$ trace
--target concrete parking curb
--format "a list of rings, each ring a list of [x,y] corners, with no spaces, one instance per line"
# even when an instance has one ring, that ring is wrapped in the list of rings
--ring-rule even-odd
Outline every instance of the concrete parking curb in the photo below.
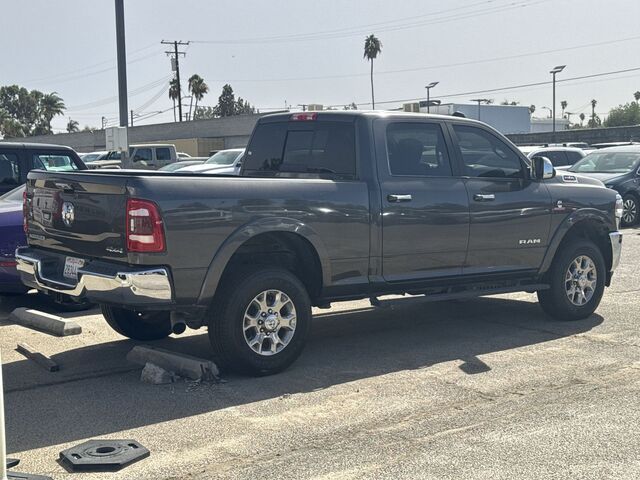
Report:
[[[21,307],[14,309],[10,316],[9,320],[24,327],[33,329],[57,336],[64,336],[77,335],[82,333],[82,327],[73,321],[65,319],[61,317],[36,310]]]
[[[143,366],[149,362],[168,371],[192,380],[199,380],[203,378],[203,375],[212,375],[215,377],[219,377],[219,371],[216,365],[211,361],[150,346],[135,346],[127,355],[127,361]]]

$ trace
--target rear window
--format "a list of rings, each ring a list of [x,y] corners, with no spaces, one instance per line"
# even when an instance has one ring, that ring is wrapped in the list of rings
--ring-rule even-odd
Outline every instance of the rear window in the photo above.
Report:
[[[342,179],[353,179],[356,173],[355,132],[353,124],[344,122],[317,122],[268,123],[258,125],[248,148],[244,163],[244,170],[249,174],[269,176],[291,176],[295,174],[299,176],[318,176]]]
[[[171,160],[171,152],[169,148],[157,148],[156,151],[156,159],[160,161],[164,161]]]
[[[78,170],[78,168],[71,156],[62,153],[58,154],[33,154],[33,167],[36,169],[40,169],[50,171],[65,171]]]

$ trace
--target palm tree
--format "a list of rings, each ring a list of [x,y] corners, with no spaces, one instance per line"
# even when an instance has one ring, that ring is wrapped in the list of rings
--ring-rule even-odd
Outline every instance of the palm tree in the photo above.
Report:
[[[61,97],[58,96],[57,92],[48,93],[43,95],[40,100],[40,108],[41,124],[47,131],[51,132],[51,122],[54,116],[58,115],[62,115],[66,107]]]
[[[176,120],[176,102],[180,95],[180,88],[177,79],[173,78],[169,83],[169,90],[168,94],[173,103],[174,123]]]
[[[533,114],[535,112],[536,108],[536,106],[532,104],[529,108],[530,114]]]
[[[189,112],[189,119],[191,119],[192,105],[194,96],[196,100],[195,105],[195,110],[197,110],[198,101],[202,100],[205,94],[208,93],[209,89],[208,85],[205,83],[203,78],[196,74],[195,74],[190,77],[188,82],[189,86],[189,91],[191,92],[191,96]]]
[[[371,34],[365,39],[364,48],[364,54],[363,58],[367,59],[370,63],[371,70],[370,71],[371,90],[372,104],[372,109],[375,109],[374,89],[373,74],[373,62],[376,57],[381,53],[382,45],[379,39],[375,35]]]
[[[562,102],[561,100],[562,118],[565,118],[565,109],[567,108],[568,104],[569,103],[565,100],[563,100]]]
[[[634,98],[635,98],[637,104],[640,100],[640,91],[636,91],[634,94]]]
[[[591,100],[592,112],[592,117],[591,119],[592,123],[592,127],[595,127],[596,125],[596,119],[595,121],[596,116],[595,112],[595,108],[597,104],[597,100],[593,99]]]
[[[580,125],[583,126],[583,123],[586,117],[584,113],[580,113],[579,117],[580,119]]]
[[[72,119],[70,117],[66,127],[67,132],[70,133],[78,132],[79,130],[79,123]]]

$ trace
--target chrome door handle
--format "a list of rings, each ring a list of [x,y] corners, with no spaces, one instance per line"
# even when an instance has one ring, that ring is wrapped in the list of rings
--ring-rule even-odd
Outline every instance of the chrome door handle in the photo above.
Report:
[[[491,201],[495,200],[495,195],[493,194],[474,194],[473,198],[475,199],[473,200],[480,202],[487,201]]]
[[[412,200],[412,195],[408,194],[401,194],[403,195],[395,194],[389,194],[386,199],[390,202],[395,202],[393,203],[402,202],[408,202]]]

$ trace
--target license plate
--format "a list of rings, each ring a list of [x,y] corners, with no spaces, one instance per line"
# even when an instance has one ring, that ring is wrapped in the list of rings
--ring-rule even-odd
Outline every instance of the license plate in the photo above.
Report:
[[[66,257],[64,269],[63,273],[64,277],[70,279],[77,280],[77,272],[80,267],[84,266],[85,260],[73,257]]]

